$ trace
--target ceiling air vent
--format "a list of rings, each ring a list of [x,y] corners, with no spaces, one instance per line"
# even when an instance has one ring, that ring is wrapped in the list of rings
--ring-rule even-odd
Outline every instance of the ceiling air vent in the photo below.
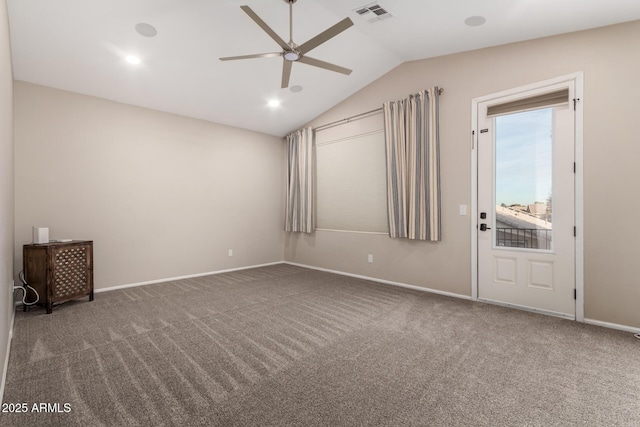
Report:
[[[387,10],[382,7],[377,3],[370,3],[354,10],[356,13],[371,23],[376,22],[392,17],[392,16]]]

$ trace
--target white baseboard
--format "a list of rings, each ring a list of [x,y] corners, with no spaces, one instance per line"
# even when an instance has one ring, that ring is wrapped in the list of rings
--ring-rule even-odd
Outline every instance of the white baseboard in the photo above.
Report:
[[[313,266],[285,261],[283,263],[296,266],[332,273],[376,282],[400,287],[431,293],[452,297],[468,300],[472,300],[470,296],[422,287],[383,279],[350,273]]]
[[[583,323],[614,329],[629,332],[636,334],[640,334],[640,328],[632,327],[630,326],[617,324],[613,323],[590,319],[585,318]]]
[[[15,307],[14,307],[11,318],[7,343],[5,358],[3,365],[2,373],[2,377],[0,383],[0,402],[4,402],[4,392],[8,370],[9,360],[13,333],[13,329],[15,317]]]
[[[174,277],[158,279],[149,281],[118,285],[105,288],[95,289],[94,292],[97,293],[105,292],[114,290],[154,284],[199,277],[224,273],[244,270],[268,266],[280,264],[284,263],[284,261],[279,261],[275,262],[256,265],[246,266],[236,268],[221,270]]]

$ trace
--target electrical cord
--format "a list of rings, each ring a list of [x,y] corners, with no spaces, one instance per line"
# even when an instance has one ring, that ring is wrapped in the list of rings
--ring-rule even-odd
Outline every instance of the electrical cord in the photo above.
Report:
[[[35,288],[29,285],[25,279],[24,274],[24,270],[19,273],[19,277],[20,281],[25,285],[20,287],[20,285],[16,286],[14,284],[14,290],[19,289],[23,291],[22,302],[24,306],[28,306],[35,305],[39,300],[39,295]],[[31,302],[26,302],[27,294],[27,289],[31,289],[36,296],[35,301]]]

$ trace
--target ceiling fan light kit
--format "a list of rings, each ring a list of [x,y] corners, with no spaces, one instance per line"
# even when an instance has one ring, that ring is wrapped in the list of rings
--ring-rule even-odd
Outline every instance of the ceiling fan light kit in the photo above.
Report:
[[[299,53],[298,53],[295,51],[287,51],[289,52],[284,52],[284,59],[288,60],[289,61],[297,61],[300,57]]]
[[[289,30],[290,36],[288,44],[260,18],[249,6],[244,5],[240,8],[252,19],[282,48],[282,52],[278,52],[246,55],[218,58],[222,61],[261,58],[279,56],[283,56],[283,69],[281,85],[282,89],[288,87],[293,62],[298,62],[347,75],[351,74],[352,70],[326,62],[306,56],[308,52],[341,33],[353,25],[353,23],[350,18],[346,18],[299,46],[293,42],[293,5],[298,0],[284,0],[289,6]]]

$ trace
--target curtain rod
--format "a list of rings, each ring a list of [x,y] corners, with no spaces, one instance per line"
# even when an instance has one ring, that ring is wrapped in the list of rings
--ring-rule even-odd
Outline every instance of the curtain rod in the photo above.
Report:
[[[314,131],[317,131],[332,127],[343,123],[344,122],[349,122],[356,119],[361,118],[365,116],[379,112],[383,110],[382,106],[381,108],[376,109],[342,119],[323,125],[311,129]],[[440,96],[444,92],[444,88],[439,88],[438,93]]]
[[[336,121],[323,125],[313,128],[313,131],[316,131],[324,129],[338,125],[344,122],[349,122],[356,119],[375,113],[382,111],[382,108],[378,108],[373,110]]]

